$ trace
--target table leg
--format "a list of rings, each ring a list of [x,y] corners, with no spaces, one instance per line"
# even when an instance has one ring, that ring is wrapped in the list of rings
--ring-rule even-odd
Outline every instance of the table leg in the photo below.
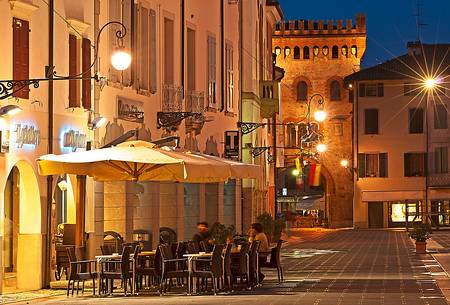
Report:
[[[191,295],[191,288],[192,272],[192,257],[188,257],[188,295]]]

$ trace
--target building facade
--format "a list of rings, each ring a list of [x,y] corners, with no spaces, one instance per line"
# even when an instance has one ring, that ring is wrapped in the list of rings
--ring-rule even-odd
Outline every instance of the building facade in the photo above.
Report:
[[[325,21],[321,20],[293,20],[278,24],[273,34],[273,46],[277,65],[285,70],[285,76],[282,82],[282,125],[284,137],[284,167],[279,169],[277,190],[279,209],[303,210],[302,203],[309,195],[316,194],[319,189],[308,188],[308,164],[320,164],[321,188],[324,195],[323,217],[331,227],[352,226],[352,203],[353,193],[352,172],[339,164],[342,159],[349,159],[352,154],[352,107],[347,93],[343,86],[344,77],[358,70],[366,48],[366,21],[364,15],[357,15],[355,24],[350,20]],[[307,166],[301,177],[294,178],[292,184],[292,171],[295,167],[295,161],[304,148],[303,140],[306,130],[306,119],[311,116],[312,126],[323,137],[322,141],[329,149],[315,158],[307,157],[303,160]],[[314,122],[313,113],[319,109],[328,113],[324,122]]]
[[[152,141],[171,136],[179,137],[178,145],[184,149],[222,157],[254,162],[243,156],[237,122],[242,119],[242,88],[259,95],[260,80],[271,80],[269,73],[255,69],[243,74],[243,69],[257,66],[255,57],[270,63],[271,45],[271,28],[282,16],[277,1],[259,1],[255,7],[246,2],[189,0],[171,1],[160,0],[54,1],[54,28],[50,27],[49,8],[43,1],[11,0],[0,2],[0,18],[3,46],[0,80],[38,78],[48,74],[44,67],[49,65],[51,52],[57,76],[85,76],[97,54],[99,59],[90,69],[91,77],[98,73],[100,81],[83,80],[53,81],[53,88],[45,81],[37,88],[30,86],[1,101],[0,106],[17,105],[23,110],[18,115],[1,117],[0,187],[5,191],[0,201],[4,216],[0,232],[2,249],[2,291],[39,289],[54,278],[56,263],[54,237],[62,224],[73,224],[83,218],[77,199],[81,183],[76,176],[65,175],[51,179],[39,176],[35,161],[39,156],[49,153],[60,154],[105,146],[125,135],[132,135],[131,139]],[[243,211],[247,209],[266,209],[268,205],[256,204],[264,200],[259,192],[266,192],[269,185],[269,174],[258,181],[230,181],[226,183],[207,184],[107,182],[101,183],[88,178],[86,185],[85,225],[88,252],[91,256],[99,252],[106,231],[115,231],[128,241],[133,240],[136,230],[145,230],[154,246],[159,242],[160,227],[168,227],[175,232],[178,240],[191,239],[198,221],[219,222],[234,226],[238,232],[243,231]],[[114,70],[109,57],[117,47],[123,47],[133,55],[131,67],[123,71]],[[255,35],[261,39],[245,51],[240,51],[243,41]],[[117,23],[102,27],[113,20],[123,23],[127,32],[123,40],[117,39],[117,30],[123,30]],[[92,123],[99,116],[108,119],[105,126],[94,129]],[[54,41],[53,48],[49,43],[49,33],[53,33]],[[255,34],[254,24],[265,25]],[[243,195],[242,184],[247,186],[248,197]],[[188,118],[179,119],[181,113],[188,114]],[[176,145],[173,140],[166,145]]]
[[[358,228],[371,228],[404,227],[418,221],[429,221],[435,226],[445,226],[449,224],[449,205],[448,140],[448,82],[442,81],[448,77],[449,55],[449,45],[429,45],[417,43],[408,43],[408,53],[378,65],[360,71],[347,77],[346,82],[353,97],[354,125],[354,163],[355,171],[354,226]],[[431,86],[426,84],[431,81]]]

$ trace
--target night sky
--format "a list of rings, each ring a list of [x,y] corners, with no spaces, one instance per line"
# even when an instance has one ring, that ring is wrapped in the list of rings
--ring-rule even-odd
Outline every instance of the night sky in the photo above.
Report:
[[[352,19],[354,24],[355,14],[359,12],[365,13],[367,17],[367,48],[362,66],[369,67],[393,57],[406,53],[406,41],[415,41],[417,36],[416,16],[417,8],[417,0],[321,0],[315,1],[293,0],[280,0],[286,20],[305,19],[334,19]],[[422,27],[421,40],[425,43],[450,43],[450,0],[419,0],[421,4],[421,22],[427,24]]]

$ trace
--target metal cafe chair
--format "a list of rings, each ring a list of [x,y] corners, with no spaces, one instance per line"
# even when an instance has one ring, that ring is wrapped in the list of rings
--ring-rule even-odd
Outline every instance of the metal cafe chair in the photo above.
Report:
[[[102,266],[100,276],[100,285],[103,286],[103,280],[107,281],[111,280],[112,283],[115,280],[121,280],[124,291],[126,297],[128,289],[128,283],[132,289],[131,283],[132,277],[132,270],[130,270],[130,259],[131,247],[127,246],[122,248],[123,249],[120,261],[105,261],[101,262]],[[114,264],[118,267],[112,271],[109,270],[108,265],[112,265],[110,264]],[[110,293],[112,293],[113,288],[114,284],[110,284]]]
[[[248,266],[249,262],[248,257],[249,248],[249,244],[247,243],[241,245],[241,248],[237,257],[232,259],[231,269],[233,277],[233,282],[237,284],[237,280],[238,276],[240,279],[240,283],[244,288],[244,280],[245,278],[247,288],[249,285],[249,270]]]
[[[278,280],[278,284],[284,281],[283,275],[283,271],[281,263],[280,255],[281,251],[281,246],[283,242],[283,240],[279,239],[276,246],[272,248],[270,254],[270,258],[269,262],[265,262],[260,265],[260,268],[264,268],[277,269]]]
[[[70,271],[68,284],[67,289],[67,297],[69,294],[71,281],[72,283],[72,295],[74,294],[75,282],[77,283],[77,294],[78,296],[80,282],[82,282],[82,293],[84,293],[84,285],[86,280],[92,280],[93,284],[93,293],[95,296],[95,279],[97,278],[96,265],[96,260],[78,260],[76,255],[76,251],[75,247],[67,247],[67,252],[70,264]],[[94,266],[92,269],[92,265]]]
[[[193,270],[193,277],[205,279],[211,278],[213,287],[214,295],[218,294],[217,293],[217,289],[219,281],[223,279],[223,266],[222,262],[223,262],[222,256],[224,245],[215,245],[210,258],[199,258],[195,260],[203,262],[202,270]]]
[[[176,258],[173,254],[171,245],[160,245],[161,259],[162,266],[160,282],[160,293],[161,295],[166,292],[167,288],[167,282],[169,279],[172,283],[172,279],[189,278],[189,274],[188,270],[183,269],[179,269],[180,262],[187,262],[187,258]],[[170,284],[169,287],[170,290]]]

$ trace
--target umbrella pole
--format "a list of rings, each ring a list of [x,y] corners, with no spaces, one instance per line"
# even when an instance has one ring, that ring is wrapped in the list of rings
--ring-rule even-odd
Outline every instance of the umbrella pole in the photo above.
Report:
[[[75,245],[80,247],[85,245],[85,215],[86,193],[86,176],[82,175],[77,175],[77,188],[76,211],[76,217],[75,240]]]

